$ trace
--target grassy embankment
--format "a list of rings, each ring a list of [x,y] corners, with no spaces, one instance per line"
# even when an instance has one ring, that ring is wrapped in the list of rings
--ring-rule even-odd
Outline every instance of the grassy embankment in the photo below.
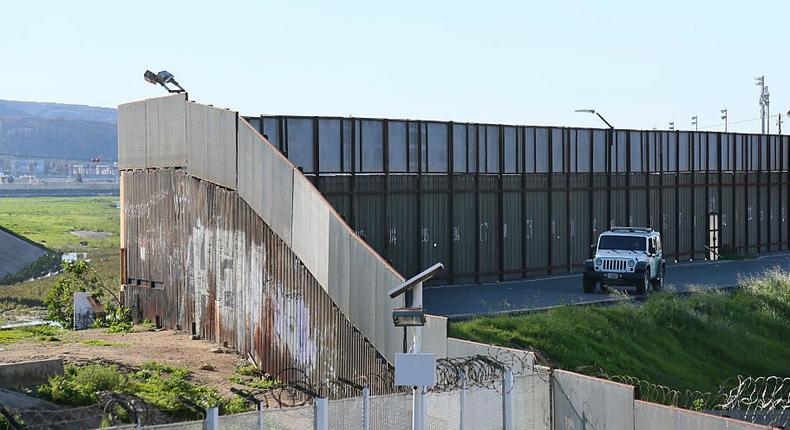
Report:
[[[116,284],[118,275],[119,220],[118,197],[38,197],[34,198],[0,198],[0,226],[46,247],[62,252],[87,252],[92,261],[92,265],[103,278],[107,279],[109,285]],[[46,293],[56,280],[57,276],[0,287],[0,323],[8,312],[27,313],[41,309]],[[71,233],[76,230],[109,233],[106,237],[81,237]]]
[[[598,368],[610,375],[627,375],[674,388],[713,391],[728,378],[738,375],[759,376],[776,375],[790,377],[790,273],[775,270],[758,279],[745,281],[742,288],[733,293],[702,293],[686,298],[665,293],[653,295],[642,305],[629,304],[606,307],[563,307],[544,313],[520,316],[494,316],[451,324],[450,336],[505,346],[538,350],[558,367],[590,374],[595,374]]]

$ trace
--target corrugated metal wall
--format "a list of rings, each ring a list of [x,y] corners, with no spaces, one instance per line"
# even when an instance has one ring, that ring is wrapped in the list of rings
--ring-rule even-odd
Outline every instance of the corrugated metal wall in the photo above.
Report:
[[[202,337],[218,342],[226,342],[243,354],[250,353],[265,370],[286,382],[303,379],[302,372],[316,385],[324,381],[342,378],[355,382],[363,375],[378,393],[389,392],[393,387],[385,382],[393,369],[360,331],[352,325],[322,287],[289,248],[234,191],[190,176],[182,168],[122,171],[127,269],[127,283],[124,294],[126,303],[132,308],[136,318],[157,321],[166,328],[190,330],[193,326]],[[340,391],[329,395],[354,394]]]
[[[448,269],[438,282],[463,283],[493,281],[580,270],[598,234],[613,225],[653,226],[663,233],[665,254],[670,260],[685,261],[705,258],[711,244],[709,230],[719,229],[718,251],[726,253],[758,253],[787,249],[790,236],[786,220],[790,137],[708,132],[608,130],[448,123],[381,119],[263,116],[246,119],[309,176],[338,211],[377,251],[408,277],[436,261],[442,261]],[[310,142],[301,140],[300,136],[311,136]]]

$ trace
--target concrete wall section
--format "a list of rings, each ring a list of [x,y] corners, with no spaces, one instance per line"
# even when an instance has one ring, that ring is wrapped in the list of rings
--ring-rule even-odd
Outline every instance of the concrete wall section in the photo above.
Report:
[[[125,169],[146,168],[146,130],[147,126],[146,119],[146,101],[138,101],[119,105],[117,110],[118,120],[118,139],[119,169]]]
[[[350,248],[351,238],[349,230],[335,214],[330,214],[329,221],[329,256],[328,279],[328,292],[335,302],[347,316],[350,310],[350,290],[348,287],[350,284]]]
[[[535,363],[535,358],[534,353],[522,350],[502,347],[453,338],[446,338],[446,353],[448,358],[463,357],[468,357],[478,355],[489,356],[503,362],[513,364],[512,367],[515,372],[523,367],[532,367]]]
[[[768,429],[772,427],[716,416],[688,410],[640,401],[635,401],[634,409],[635,423],[635,430],[749,430]]]
[[[549,368],[541,368],[532,373],[514,377],[513,400],[514,420],[518,429],[531,430],[551,430],[551,374]]]
[[[558,430],[574,429],[617,430],[634,429],[634,387],[560,370],[553,371],[552,385],[554,428]]]
[[[312,186],[306,177],[294,169],[293,176],[292,242],[291,247],[294,252],[303,262],[324,289],[328,291],[329,235],[329,225],[330,207],[319,192]]]
[[[184,167],[187,163],[186,138],[186,94],[177,94],[171,96],[149,99],[145,100],[146,120],[146,167],[150,168],[171,167]]]
[[[16,363],[8,363],[0,364],[0,388],[11,388],[23,386],[32,386],[45,383],[51,376],[63,374],[63,365],[61,359],[50,359],[48,360],[29,361]]]
[[[435,353],[439,359],[447,357],[447,318],[439,316],[427,315],[427,321],[422,333],[423,337],[422,348],[423,352],[428,352]]]
[[[195,103],[188,103],[186,111],[187,115],[187,146],[188,172],[194,176],[231,189],[237,189],[236,174],[237,150],[236,146],[237,130],[237,112],[202,105]]]

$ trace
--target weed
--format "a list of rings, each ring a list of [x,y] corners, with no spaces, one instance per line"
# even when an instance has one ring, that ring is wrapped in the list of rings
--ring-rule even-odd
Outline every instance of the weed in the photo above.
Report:
[[[31,327],[21,327],[17,328],[0,330],[0,344],[10,344],[18,342],[24,339],[32,338],[39,341],[56,341],[60,340],[55,336],[60,333],[61,329],[50,326],[35,326]]]
[[[129,343],[119,342],[111,342],[98,339],[92,339],[88,340],[83,340],[79,342],[89,346],[108,347],[122,347],[129,346]]]

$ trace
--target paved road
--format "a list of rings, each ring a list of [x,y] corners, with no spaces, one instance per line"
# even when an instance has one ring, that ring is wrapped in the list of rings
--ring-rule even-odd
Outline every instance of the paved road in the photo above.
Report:
[[[581,273],[556,276],[478,285],[456,285],[427,287],[424,291],[424,301],[426,310],[431,314],[449,316],[527,310],[566,304],[613,300],[618,297],[600,291],[594,294],[583,294],[581,283]],[[683,263],[675,265],[667,265],[665,287],[682,292],[698,287],[707,288],[719,288],[735,286],[739,277],[746,277],[759,274],[772,267],[778,266],[790,270],[790,252],[768,254],[752,260]],[[633,288],[624,288],[625,291],[633,292]]]

